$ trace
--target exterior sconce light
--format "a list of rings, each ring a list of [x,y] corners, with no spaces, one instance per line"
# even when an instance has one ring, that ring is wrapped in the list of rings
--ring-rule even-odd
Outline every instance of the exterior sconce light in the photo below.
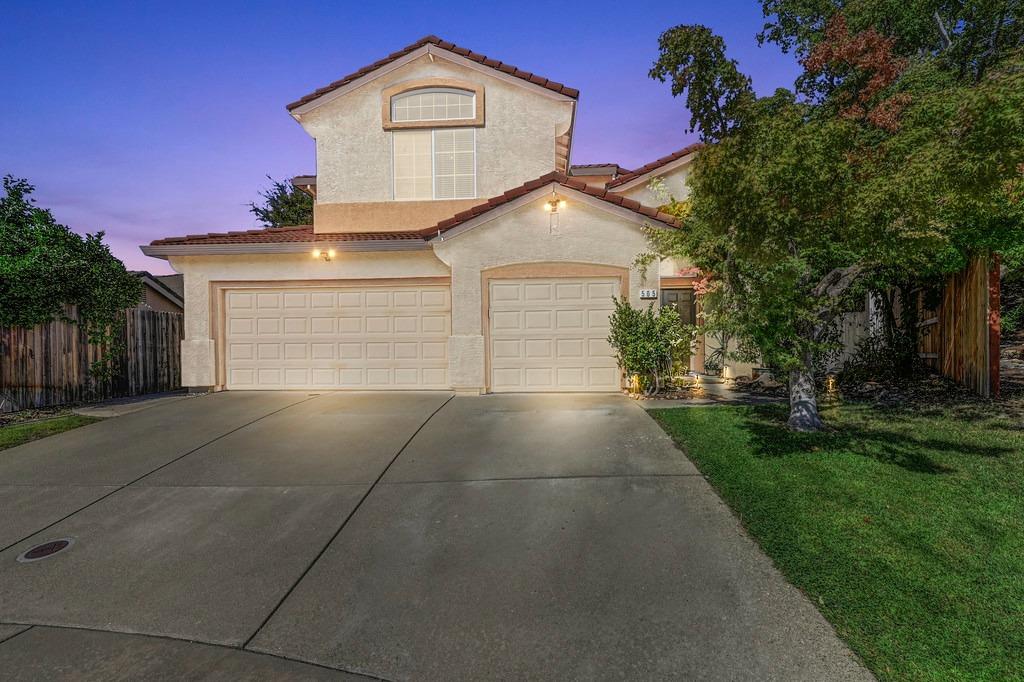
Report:
[[[559,209],[565,209],[568,203],[563,199],[559,199],[555,194],[552,198],[544,203],[544,212],[557,213]]]
[[[317,248],[312,250],[312,257],[315,259],[320,259],[326,262],[331,261],[337,252],[333,249],[322,250]]]
[[[545,212],[549,213],[549,233],[553,235],[557,233],[559,219],[558,214],[559,209],[564,209],[568,203],[560,197],[552,190],[551,198],[543,203],[543,207]]]

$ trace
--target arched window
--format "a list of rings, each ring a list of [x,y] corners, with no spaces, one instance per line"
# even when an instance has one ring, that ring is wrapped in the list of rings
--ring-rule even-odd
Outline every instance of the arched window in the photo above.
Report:
[[[443,121],[470,120],[476,117],[475,93],[453,88],[423,88],[402,93],[391,97],[391,122],[398,123],[424,121]]]

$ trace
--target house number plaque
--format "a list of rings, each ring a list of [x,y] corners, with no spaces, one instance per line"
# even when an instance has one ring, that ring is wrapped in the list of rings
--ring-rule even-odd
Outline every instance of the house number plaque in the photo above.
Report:
[[[645,300],[654,300],[658,298],[658,293],[657,289],[640,289],[640,299]]]

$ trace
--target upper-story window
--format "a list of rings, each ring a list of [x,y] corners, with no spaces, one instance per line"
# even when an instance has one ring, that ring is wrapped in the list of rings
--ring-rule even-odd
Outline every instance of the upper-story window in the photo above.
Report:
[[[444,128],[431,130],[402,130],[392,132],[394,196],[395,200],[467,199],[476,197],[476,165],[475,128]]]
[[[428,88],[407,92],[391,98],[391,121],[395,123],[428,121],[473,120],[476,116],[475,93],[451,88]]]
[[[384,129],[391,131],[392,149],[393,198],[400,201],[419,200],[476,199],[476,128],[484,126],[484,88],[479,84],[448,78],[431,78],[397,84],[382,91],[382,116]]]

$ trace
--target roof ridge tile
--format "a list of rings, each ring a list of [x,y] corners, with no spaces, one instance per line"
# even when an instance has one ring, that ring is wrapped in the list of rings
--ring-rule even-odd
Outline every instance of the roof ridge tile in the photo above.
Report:
[[[430,44],[489,67],[522,79],[571,98],[578,98],[579,94],[578,90],[507,64],[442,39],[432,33],[390,54],[386,57],[376,61],[311,92],[286,106],[290,111],[309,103],[410,53],[426,45]]]

